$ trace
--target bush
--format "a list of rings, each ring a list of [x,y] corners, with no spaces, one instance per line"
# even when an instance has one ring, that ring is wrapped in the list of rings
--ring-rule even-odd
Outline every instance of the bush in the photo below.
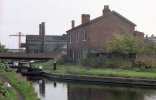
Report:
[[[144,67],[149,68],[156,68],[156,55],[154,54],[138,54],[137,57],[136,62],[140,62],[144,64]]]
[[[132,63],[128,61],[126,62],[122,62],[122,67],[121,65],[122,69],[128,70],[130,70],[134,67],[132,67]]]
[[[7,97],[8,93],[7,87],[4,85],[5,84],[0,81],[0,94],[1,94],[6,97]]]
[[[119,57],[115,58],[109,58],[101,56],[97,57],[90,57],[86,59],[82,60],[82,65],[87,66],[85,67],[100,68],[116,68],[131,69],[132,68],[132,64],[128,59],[124,59]]]
[[[100,68],[104,66],[102,65],[106,65],[105,64],[107,60],[107,59],[101,56],[97,57],[90,57],[82,60],[81,62],[84,66],[89,67],[96,68]]]
[[[67,61],[67,57],[66,56],[62,56],[57,62],[57,63],[62,65],[66,63]]]
[[[113,35],[109,38],[107,42],[109,43],[107,45],[108,51],[114,52],[118,52],[122,54],[127,54],[136,53],[138,50],[138,46],[135,38],[132,34],[131,36],[131,33],[124,34],[118,33],[113,33]]]

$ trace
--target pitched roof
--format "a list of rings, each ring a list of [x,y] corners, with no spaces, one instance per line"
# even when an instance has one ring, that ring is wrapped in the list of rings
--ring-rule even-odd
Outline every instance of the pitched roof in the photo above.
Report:
[[[115,11],[113,11],[111,12],[117,15],[124,20],[133,25],[136,26],[136,24],[129,20],[128,19],[117,12]]]
[[[117,12],[115,11],[111,11],[111,12],[105,15],[103,15],[92,20],[91,20],[88,22],[84,24],[80,24],[80,25],[71,29],[66,32],[68,32],[72,30],[76,29],[80,27],[82,27],[86,25],[91,24],[99,20],[101,20],[101,19],[111,15],[114,14],[118,16],[122,19],[129,23],[130,24],[134,26],[136,26],[136,24],[126,18]]]

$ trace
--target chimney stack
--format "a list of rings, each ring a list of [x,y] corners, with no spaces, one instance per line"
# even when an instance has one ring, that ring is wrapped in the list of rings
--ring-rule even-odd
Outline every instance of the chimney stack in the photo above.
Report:
[[[41,48],[40,53],[44,53],[45,40],[44,35],[45,37],[45,22],[41,22],[43,23],[39,24],[39,34],[41,37]]]
[[[43,23],[39,24],[39,35],[44,36],[45,36],[45,22],[41,22]]]
[[[39,35],[42,35],[42,24],[39,24]]]
[[[73,29],[75,26],[75,21],[73,19],[71,23],[71,28]]]
[[[88,14],[83,14],[81,15],[82,23],[83,24],[84,24],[90,21],[90,15]]]
[[[42,22],[42,35],[45,36],[45,22]]]
[[[110,12],[112,10],[109,9],[109,5],[104,5],[103,14],[104,15]]]

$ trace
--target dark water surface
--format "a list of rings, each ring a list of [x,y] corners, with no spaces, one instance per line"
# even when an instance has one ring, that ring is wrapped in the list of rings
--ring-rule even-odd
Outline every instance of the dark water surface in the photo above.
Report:
[[[42,100],[156,100],[156,89],[134,88],[130,87],[124,87],[100,85],[83,84],[77,83],[72,83],[58,82],[52,81],[45,79],[36,79],[38,80],[33,80],[32,83],[37,93],[39,98]]]

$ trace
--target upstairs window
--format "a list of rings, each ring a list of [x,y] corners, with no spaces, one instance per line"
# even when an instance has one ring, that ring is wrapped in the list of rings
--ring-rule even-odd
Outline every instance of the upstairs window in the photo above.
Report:
[[[71,42],[72,38],[70,34],[68,40],[69,44],[72,42],[72,40]]]
[[[73,33],[71,36],[71,42],[74,42],[74,38],[75,38]]]
[[[75,34],[75,42],[77,42],[77,31]]]
[[[79,42],[79,32],[77,32],[76,35],[76,42]]]
[[[83,32],[83,41],[86,41],[87,39],[87,34],[85,29]]]
[[[79,42],[79,36],[80,36],[78,31],[77,35],[77,39]]]

